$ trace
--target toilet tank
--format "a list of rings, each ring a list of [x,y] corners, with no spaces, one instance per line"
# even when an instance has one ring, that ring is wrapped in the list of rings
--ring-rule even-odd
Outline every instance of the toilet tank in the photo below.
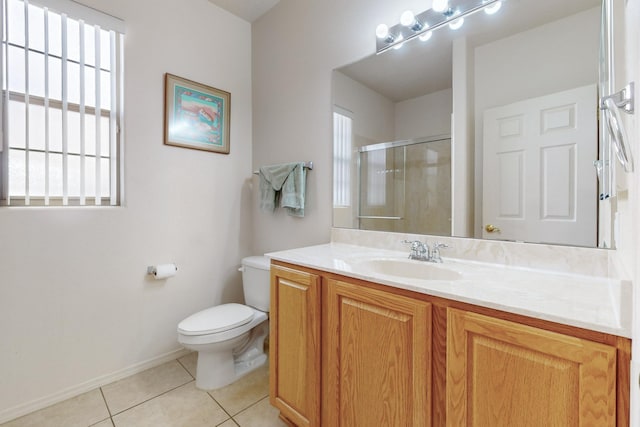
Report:
[[[270,258],[263,256],[250,256],[242,259],[241,266],[245,304],[264,312],[269,312],[270,308]]]

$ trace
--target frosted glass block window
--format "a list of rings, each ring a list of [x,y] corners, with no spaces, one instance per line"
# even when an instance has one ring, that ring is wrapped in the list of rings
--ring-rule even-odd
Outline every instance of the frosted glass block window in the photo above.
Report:
[[[333,177],[333,203],[334,207],[347,207],[351,205],[351,164],[352,158],[351,154],[352,150],[352,119],[347,111],[336,108],[333,114],[333,128],[334,132],[333,141],[334,154]]]
[[[2,17],[0,27],[2,36],[0,78],[2,83],[0,159],[0,203],[5,206],[92,205],[120,205],[122,191],[122,139],[120,128],[123,101],[122,85],[124,23],[120,20],[70,0],[0,0]]]
[[[387,158],[385,149],[379,149],[368,152],[367,159],[367,205],[372,207],[377,206],[384,206],[386,203],[386,191],[387,173],[392,172],[388,170],[386,166]]]

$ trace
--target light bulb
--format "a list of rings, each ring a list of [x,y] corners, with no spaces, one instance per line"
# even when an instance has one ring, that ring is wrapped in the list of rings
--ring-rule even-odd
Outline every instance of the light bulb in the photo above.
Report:
[[[491,5],[484,8],[485,14],[486,12],[489,16],[490,15],[494,14],[500,10],[502,3],[501,1],[497,1]]]
[[[431,37],[432,37],[433,33],[432,31],[427,31],[419,36],[419,39],[424,42],[428,41]]]
[[[448,0],[433,0],[432,5],[432,9],[437,12],[443,12],[447,10],[448,8]]]
[[[385,24],[379,24],[376,28],[376,34],[377,38],[382,39],[387,39],[389,35],[389,29],[387,25]]]
[[[449,27],[453,30],[457,30],[463,26],[464,22],[464,18],[462,17],[461,17],[449,23]]]
[[[400,18],[400,22],[403,26],[410,27],[414,25],[415,21],[415,17],[414,13],[410,10],[407,10],[402,13]]]
[[[416,18],[412,11],[408,10],[403,12],[401,16],[400,21],[401,25],[405,26],[411,29],[412,31],[417,32],[421,31],[423,28],[423,24],[419,21]]]

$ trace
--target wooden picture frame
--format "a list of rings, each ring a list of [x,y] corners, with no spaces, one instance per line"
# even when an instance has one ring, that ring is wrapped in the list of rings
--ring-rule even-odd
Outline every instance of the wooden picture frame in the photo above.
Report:
[[[230,153],[230,93],[219,89],[208,86],[167,73],[165,73],[165,115],[164,144],[225,154]]]

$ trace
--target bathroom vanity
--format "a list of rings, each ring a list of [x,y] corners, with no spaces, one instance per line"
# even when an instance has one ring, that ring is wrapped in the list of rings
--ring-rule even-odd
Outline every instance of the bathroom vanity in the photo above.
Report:
[[[625,309],[624,290],[617,289],[619,281],[445,259],[443,265],[406,260],[406,254],[342,244],[329,244],[272,253],[271,278],[270,399],[286,423],[297,426],[473,426],[629,426],[629,394],[630,330],[620,316]]]

